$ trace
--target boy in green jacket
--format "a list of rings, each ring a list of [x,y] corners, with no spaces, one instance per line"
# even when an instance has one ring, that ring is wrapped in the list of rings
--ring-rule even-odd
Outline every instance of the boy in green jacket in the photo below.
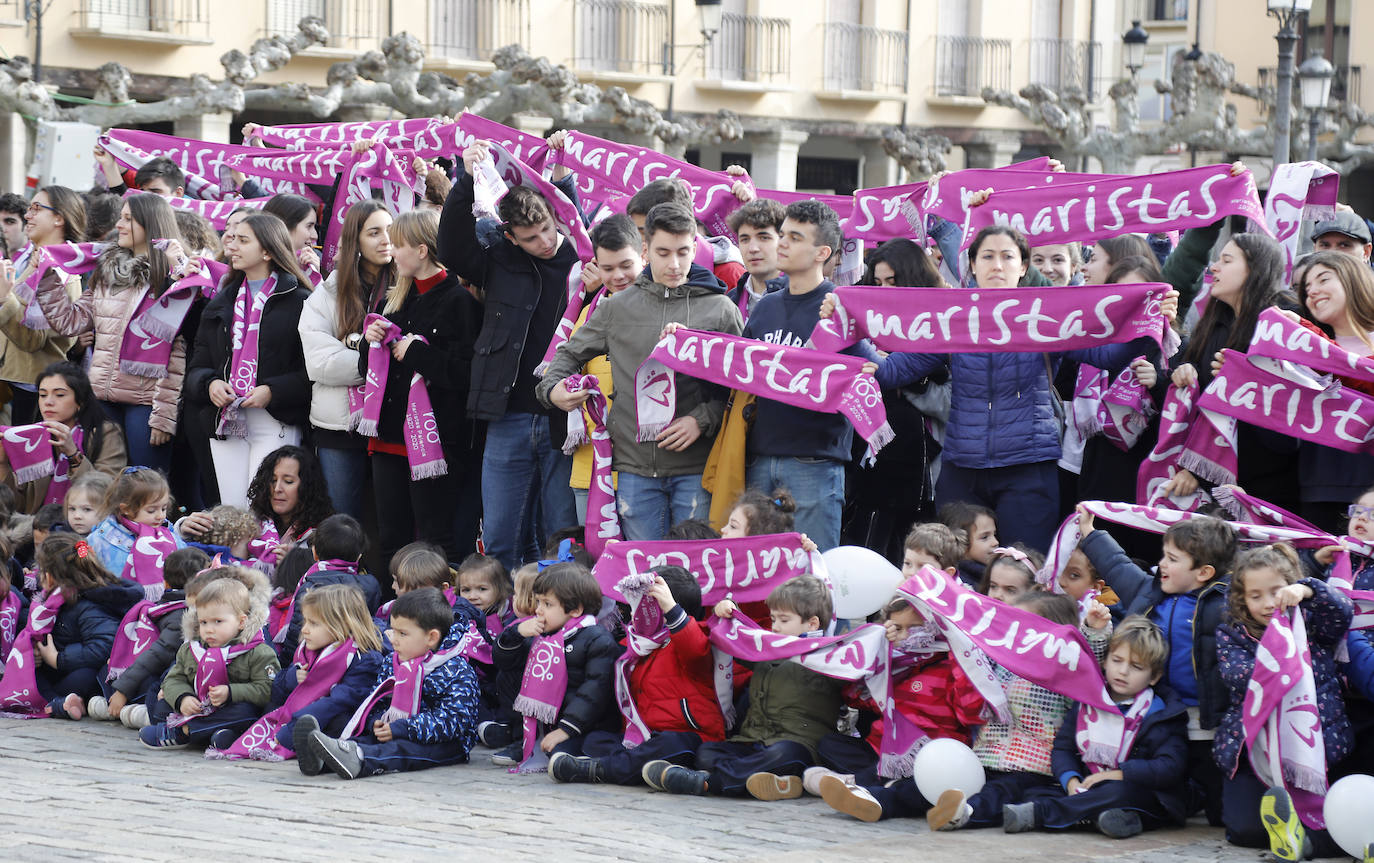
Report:
[[[163,683],[162,698],[172,711],[165,720],[140,729],[140,740],[152,749],[182,748],[194,743],[225,750],[260,716],[270,697],[272,681],[280,667],[274,649],[262,639],[270,590],[263,574],[235,566],[231,575],[210,581],[197,596],[195,608],[188,608],[183,618],[185,641]]]

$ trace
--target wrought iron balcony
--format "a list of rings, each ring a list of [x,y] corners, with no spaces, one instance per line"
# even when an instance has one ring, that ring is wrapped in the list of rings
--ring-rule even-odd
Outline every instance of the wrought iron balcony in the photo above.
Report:
[[[936,36],[936,57],[935,90],[938,97],[980,97],[984,87],[1007,89],[1011,84],[1011,43],[1007,40],[949,36]]]
[[[1097,98],[1097,88],[1091,77],[1095,70],[1099,74],[1102,67],[1102,43],[1062,39],[1032,39],[1030,45],[1030,83],[1042,85],[1058,92],[1076,86],[1091,102]]]
[[[530,12],[528,0],[429,0],[429,56],[439,58],[489,61],[497,49],[513,43],[529,45]]]
[[[376,50],[380,40],[390,33],[390,0],[268,0],[268,33],[290,37],[296,32],[298,22],[307,15],[321,18],[331,37],[327,47],[355,51]]]
[[[80,0],[79,10],[83,28],[110,33],[135,33],[160,34],[168,37],[201,40],[209,40],[209,0]]]
[[[909,34],[905,31],[887,30],[869,26],[829,22],[825,28],[824,89],[833,91],[848,90],[901,93],[907,90],[909,62]]]
[[[574,9],[575,18],[574,31],[575,42],[574,67],[585,70],[643,75],[666,75],[671,73],[671,46],[668,22],[669,7],[665,3],[646,0],[575,0]]]
[[[736,81],[767,81],[788,73],[790,62],[790,20],[727,13],[722,16],[721,28],[710,43],[705,65],[706,77],[717,80]]]

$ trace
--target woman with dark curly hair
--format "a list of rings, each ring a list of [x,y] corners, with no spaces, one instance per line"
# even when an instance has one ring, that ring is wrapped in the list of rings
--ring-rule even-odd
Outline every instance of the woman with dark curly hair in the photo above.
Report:
[[[266,563],[275,564],[282,555],[308,536],[318,524],[333,513],[326,480],[314,453],[300,446],[286,445],[264,456],[250,484],[247,495],[250,511],[261,520],[262,534],[250,544],[252,556]],[[175,527],[184,538],[199,540],[211,529],[213,523],[208,512],[197,512],[183,518]]]

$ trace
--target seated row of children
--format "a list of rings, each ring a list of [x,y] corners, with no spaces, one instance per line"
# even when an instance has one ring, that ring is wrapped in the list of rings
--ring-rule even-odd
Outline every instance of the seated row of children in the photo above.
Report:
[[[787,658],[736,664],[724,690],[712,647],[712,617],[727,621],[741,612],[729,598],[706,610],[697,576],[677,566],[655,567],[632,617],[606,599],[579,546],[508,577],[498,563],[476,555],[454,573],[438,549],[416,542],[392,560],[393,602],[379,608],[376,580],[359,570],[363,529],[346,516],[333,516],[278,567],[276,593],[263,574],[240,566],[214,566],[199,549],[179,549],[166,557],[160,597],[139,579],[117,578],[79,534],[53,533],[39,544],[36,601],[64,596],[49,632],[32,633],[46,713],[123,720],[155,749],[201,744],[213,758],[295,759],[307,776],[329,771],[344,778],[466,762],[478,740],[495,750],[493,762],[523,773],[546,770],[554,781],[641,784],[668,793],[742,795],[773,801],[815,793],[837,810],[866,821],[921,814],[938,831],[1001,825],[1008,832],[1089,824],[1118,839],[1203,813],[1238,845],[1268,847],[1285,860],[1332,852],[1329,834],[1303,828],[1287,790],[1261,780],[1250,763],[1241,715],[1260,640],[1275,613],[1297,607],[1306,621],[1329,779],[1370,769],[1369,734],[1358,753],[1352,721],[1368,725],[1374,686],[1374,652],[1364,630],[1349,631],[1353,606],[1283,544],[1252,548],[1236,558],[1237,534],[1225,520],[1197,515],[1167,529],[1156,578],[1079,510],[1080,543],[1058,575],[1058,593],[1037,581],[1044,558],[1031,548],[997,546],[992,513],[966,506],[940,523],[916,525],[905,542],[904,577],[928,565],[956,579],[977,579],[977,592],[1084,635],[1120,715],[1085,708],[1052,691],[1053,680],[1028,680],[992,664],[1009,711],[996,716],[950,650],[941,625],[901,594],[883,612],[895,708],[926,737],[970,743],[988,776],[982,791],[923,798],[911,774],[915,751],[888,752],[882,711],[859,682],[841,681]],[[822,635],[833,621],[827,583],[809,574],[779,583],[766,600],[771,632],[801,638]],[[756,493],[732,517],[734,535],[748,534],[752,522],[786,530],[785,499]]]

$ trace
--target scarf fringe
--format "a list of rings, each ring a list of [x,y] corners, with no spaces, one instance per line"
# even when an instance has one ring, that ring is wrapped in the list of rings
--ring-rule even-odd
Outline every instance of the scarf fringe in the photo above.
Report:
[[[147,378],[160,379],[166,377],[168,372],[168,367],[163,365],[120,358],[119,363],[121,372],[128,374]]]
[[[647,425],[640,425],[636,438],[636,442],[643,443],[655,441],[668,425],[668,423],[654,423]]]
[[[885,421],[872,435],[868,441],[870,451],[875,454],[895,439],[895,433],[889,422]]]
[[[151,313],[158,306],[156,304],[138,319],[139,326],[147,335],[164,342],[173,342],[179,333],[180,321],[176,324],[166,321]],[[188,311],[191,303],[187,303]]]
[[[1119,756],[1119,747],[1114,747],[1098,742],[1089,742],[1081,754],[1084,764],[1090,764],[1102,765],[1110,769],[1116,769]]]
[[[590,443],[590,439],[586,431],[585,424],[580,422],[576,425],[579,431],[574,432],[574,428],[570,423],[562,450],[565,455],[573,455],[577,449]],[[581,413],[579,411],[574,414],[581,420]]]
[[[8,711],[0,711],[0,718],[26,720],[43,718],[47,718],[46,714],[40,713],[19,713]]]
[[[914,762],[919,751],[930,738],[923,738],[905,752],[901,753],[883,753],[879,754],[878,772],[879,776],[889,779],[897,779],[910,777],[914,775]]]
[[[545,373],[551,364],[549,360],[542,360],[536,367],[533,373],[535,377],[542,377]]]
[[[112,683],[117,680],[119,676],[123,674],[131,666],[115,667],[112,666],[107,669],[106,682]]]
[[[14,471],[14,477],[17,483],[21,484],[33,482],[44,477],[53,475],[55,465],[51,459],[44,462],[25,466]]]
[[[532,716],[538,721],[546,725],[552,725],[556,722],[559,705],[552,705],[541,702],[522,694],[515,699],[513,706],[516,711],[525,716]]]
[[[412,480],[417,481],[443,476],[448,473],[448,466],[443,458],[412,466],[410,470]]]
[[[363,436],[370,437],[376,437],[378,434],[378,420],[369,419],[363,418],[360,413],[356,428],[357,433]]]
[[[1217,463],[1197,453],[1185,449],[1178,457],[1176,463],[1180,467],[1188,470],[1201,479],[1218,485],[1223,484],[1232,484],[1237,480],[1234,472],[1229,471]]]
[[[146,599],[155,603],[159,601],[163,594],[166,588],[165,583],[152,584],[142,585]]]
[[[1211,495],[1215,503],[1228,512],[1234,520],[1242,520],[1245,514],[1244,508],[1231,489],[1225,485],[1220,485],[1212,490]]]
[[[1284,784],[1317,794],[1324,795],[1328,792],[1327,776],[1323,773],[1296,763],[1283,760],[1281,767]]]

